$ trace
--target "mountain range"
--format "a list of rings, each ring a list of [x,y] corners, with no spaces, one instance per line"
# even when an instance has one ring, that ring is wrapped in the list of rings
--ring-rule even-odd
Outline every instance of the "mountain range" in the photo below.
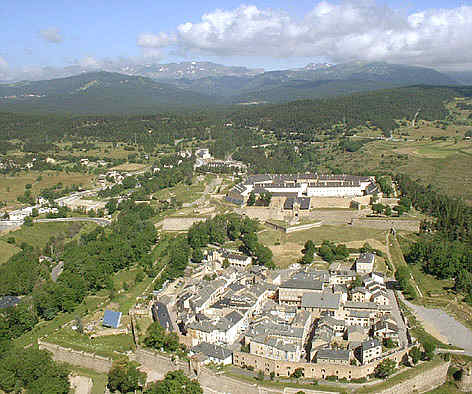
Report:
[[[118,72],[102,71],[88,72],[56,79],[36,81],[25,81],[0,85],[0,111],[32,111],[41,112],[104,113],[157,111],[177,108],[254,103],[279,103],[302,99],[318,98],[349,94],[357,92],[412,85],[455,85],[472,83],[472,73],[445,74],[429,68],[383,63],[364,63],[356,62],[336,65],[326,64],[310,64],[303,68],[289,70],[267,71],[238,67],[230,67],[207,62],[186,62],[157,65],[121,65]]]

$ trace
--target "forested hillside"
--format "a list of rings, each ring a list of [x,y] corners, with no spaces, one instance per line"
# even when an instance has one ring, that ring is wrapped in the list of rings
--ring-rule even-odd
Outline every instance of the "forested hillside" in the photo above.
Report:
[[[444,119],[448,113],[445,107],[445,102],[457,96],[471,96],[472,88],[438,87],[416,86],[356,94],[348,96],[328,99],[295,101],[285,104],[261,106],[248,106],[234,112],[230,117],[235,121],[244,125],[258,126],[267,129],[275,130],[277,134],[281,135],[292,132],[303,133],[311,137],[315,136],[317,130],[326,129],[337,123],[342,123],[348,128],[353,128],[368,122],[388,132],[396,127],[396,120],[413,118],[418,111],[421,115],[421,119],[430,120]]]
[[[209,104],[215,105],[217,101],[213,98],[203,94],[184,90],[172,85],[155,81],[149,78],[123,75],[115,73],[95,72],[75,76],[47,81],[30,81],[6,85],[0,85],[0,110],[16,112],[57,113],[91,114],[102,113],[133,113],[162,111],[169,109],[195,107],[202,107]]]

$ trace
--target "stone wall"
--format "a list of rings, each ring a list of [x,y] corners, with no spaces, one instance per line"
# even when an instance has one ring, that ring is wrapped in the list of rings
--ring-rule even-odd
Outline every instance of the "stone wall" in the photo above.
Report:
[[[321,222],[317,222],[313,223],[303,224],[291,226],[283,226],[269,220],[264,222],[266,225],[280,231],[287,233],[291,233],[293,232],[307,230],[312,228],[319,227],[324,223]]]
[[[41,341],[38,341],[39,347],[52,353],[52,358],[56,361],[64,362],[73,365],[97,371],[103,373],[107,373],[111,369],[112,363],[111,359],[93,354],[62,347],[57,345]]]
[[[352,218],[351,223],[354,226],[367,227],[379,229],[386,230],[393,228],[397,230],[401,230],[417,232],[419,231],[420,221],[418,220],[387,219],[379,218],[380,219],[372,218],[365,218],[367,219],[359,218]]]
[[[207,220],[209,218],[184,217],[180,218],[176,217],[169,217],[156,224],[158,226],[162,225],[162,231],[186,231],[195,223]]]
[[[239,367],[250,366],[256,371],[262,370],[266,376],[273,372],[277,376],[284,377],[288,377],[298,368],[302,368],[304,373],[304,377],[317,380],[326,378],[328,376],[336,376],[340,379],[344,378],[349,380],[362,378],[373,373],[378,363],[384,359],[389,358],[393,360],[397,363],[400,363],[408,349],[404,349],[386,356],[380,360],[361,366],[335,364],[327,363],[313,363],[299,362],[297,363],[286,361],[275,360],[252,354],[241,352],[234,352],[233,357],[233,363]]]
[[[144,368],[152,370],[163,376],[168,372],[174,370],[182,370],[188,375],[192,375],[189,367],[189,363],[178,360],[173,361],[169,358],[156,352],[146,349],[138,348],[135,353],[135,360],[141,364]]]
[[[375,392],[379,394],[391,394],[414,393],[419,393],[428,392],[445,383],[447,378],[447,372],[450,364],[449,362],[443,363],[422,373],[417,375],[411,379],[380,391]]]
[[[173,361],[161,354],[150,350],[140,348],[136,350],[135,358],[145,369],[150,370],[156,375],[160,376],[164,376],[167,372],[180,369],[187,375],[193,378],[195,377],[195,372],[198,372],[198,379],[205,393],[220,393],[243,394],[249,394],[278,393],[281,391],[272,391],[269,389],[260,388],[255,384],[246,383],[226,376],[218,375],[214,372],[204,367],[199,366],[197,371],[190,367],[190,363],[185,362],[178,360]]]
[[[369,205],[370,199],[371,196],[366,196],[354,197],[311,197],[311,208],[351,208],[351,202],[353,201],[357,202],[361,205]]]
[[[304,224],[288,227],[285,230],[286,233],[290,233],[300,231],[307,230],[312,228],[319,227],[322,225],[322,222],[316,222],[314,223]]]

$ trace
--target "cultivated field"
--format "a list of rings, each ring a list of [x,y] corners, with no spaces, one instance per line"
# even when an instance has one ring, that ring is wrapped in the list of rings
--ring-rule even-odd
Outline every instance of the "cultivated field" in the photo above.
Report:
[[[37,171],[30,171],[28,172],[23,172],[13,177],[9,176],[0,176],[0,201],[6,202],[8,206],[13,207],[22,205],[17,201],[17,197],[21,195],[25,192],[25,185],[30,184],[32,185],[31,190],[32,194],[36,195],[43,189],[50,187],[59,183],[62,183],[64,187],[75,185],[80,185],[84,188],[92,187],[94,176],[89,174],[75,173],[70,173],[51,171],[45,171],[41,172]]]

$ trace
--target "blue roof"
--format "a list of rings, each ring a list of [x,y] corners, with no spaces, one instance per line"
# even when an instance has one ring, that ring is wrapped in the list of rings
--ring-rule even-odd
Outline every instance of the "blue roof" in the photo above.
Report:
[[[120,322],[122,314],[121,312],[117,312],[109,310],[105,310],[102,325],[106,327],[117,328],[119,327]]]
[[[22,301],[21,300],[21,299],[17,297],[13,296],[3,296],[5,297],[0,297],[0,309],[2,309],[15,306]]]

